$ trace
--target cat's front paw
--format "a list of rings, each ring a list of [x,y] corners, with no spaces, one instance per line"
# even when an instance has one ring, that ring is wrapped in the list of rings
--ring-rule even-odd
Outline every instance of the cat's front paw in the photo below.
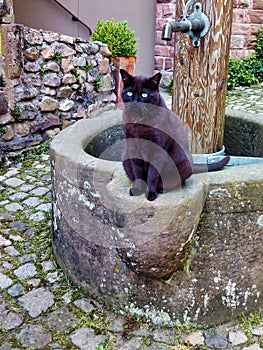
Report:
[[[147,196],[147,199],[150,201],[154,201],[157,197],[157,193],[155,192],[149,192]]]
[[[145,192],[141,189],[135,187],[131,187],[129,192],[130,196],[139,196],[143,193]]]

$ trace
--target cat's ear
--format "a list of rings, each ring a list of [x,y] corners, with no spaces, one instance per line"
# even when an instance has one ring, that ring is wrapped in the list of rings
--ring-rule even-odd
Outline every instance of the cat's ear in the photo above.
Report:
[[[160,72],[158,72],[149,79],[152,84],[157,88],[159,87],[160,82],[162,75]]]
[[[121,74],[124,85],[128,85],[132,82],[133,78],[133,76],[131,75],[123,69],[120,69],[120,74]]]

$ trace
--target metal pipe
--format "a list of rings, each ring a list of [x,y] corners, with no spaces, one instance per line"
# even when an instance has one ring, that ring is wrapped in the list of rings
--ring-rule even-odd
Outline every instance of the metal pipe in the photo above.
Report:
[[[187,33],[189,30],[189,25],[187,22],[181,21],[182,22],[165,23],[165,24],[162,31],[162,40],[170,41],[172,38],[172,33],[175,32],[182,32]]]
[[[172,34],[173,32],[177,32],[188,33],[190,30],[194,32],[200,32],[204,29],[205,25],[205,22],[201,19],[193,19],[191,20],[169,23],[167,22],[164,26],[162,32],[162,40],[170,41],[172,38]]]
[[[169,23],[165,23],[165,24],[162,30],[162,34],[161,39],[163,40],[170,41],[172,38],[172,25]]]
[[[190,21],[192,25],[191,31],[192,30],[195,34],[195,32],[200,33],[205,28],[205,24],[204,20],[200,19],[194,19],[190,20]]]

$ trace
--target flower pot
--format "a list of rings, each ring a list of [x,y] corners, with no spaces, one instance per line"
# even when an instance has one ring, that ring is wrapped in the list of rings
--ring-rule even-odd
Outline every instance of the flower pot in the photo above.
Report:
[[[115,68],[113,75],[115,82],[115,87],[114,91],[116,95],[117,99],[117,104],[121,104],[123,103],[121,95],[122,87],[123,89],[123,84],[122,79],[120,75],[120,69],[125,69],[128,73],[133,75],[134,73],[136,61],[136,56],[131,56],[129,57],[113,57],[113,64]]]

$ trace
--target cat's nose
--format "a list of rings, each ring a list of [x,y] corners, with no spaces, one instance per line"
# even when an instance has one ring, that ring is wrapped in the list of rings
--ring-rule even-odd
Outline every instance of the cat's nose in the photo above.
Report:
[[[136,96],[136,102],[141,102],[142,101],[142,97],[140,93],[139,92]]]

